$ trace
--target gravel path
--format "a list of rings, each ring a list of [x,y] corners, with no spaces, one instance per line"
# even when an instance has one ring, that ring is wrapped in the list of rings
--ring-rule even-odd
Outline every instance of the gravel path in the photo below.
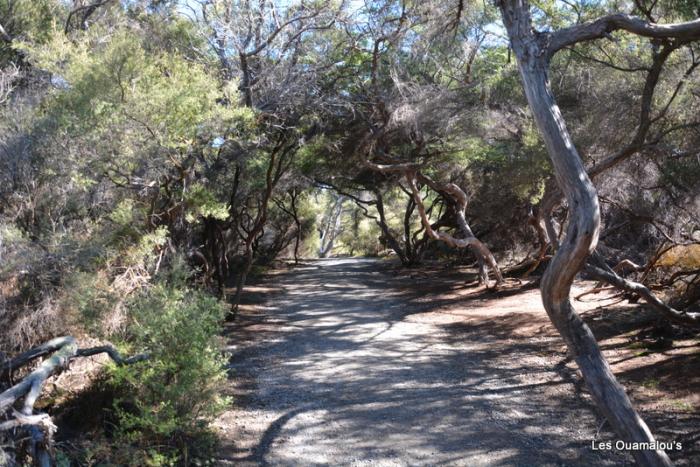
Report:
[[[398,466],[411,465],[624,465],[629,461],[612,452],[591,451],[590,445],[600,422],[566,366],[554,368],[549,360],[539,354],[536,339],[509,339],[479,327],[455,331],[455,323],[447,324],[420,318],[430,304],[420,300],[407,278],[392,277],[380,261],[363,259],[317,260],[272,278],[278,292],[270,294],[253,312],[243,314],[231,331],[232,379],[235,407],[216,422],[224,438],[219,465],[311,466],[316,465]]]

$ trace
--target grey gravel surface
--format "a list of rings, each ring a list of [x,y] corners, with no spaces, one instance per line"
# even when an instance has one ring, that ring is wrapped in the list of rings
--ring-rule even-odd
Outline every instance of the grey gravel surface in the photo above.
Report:
[[[413,282],[405,277],[393,277],[381,261],[365,259],[341,259],[309,262],[271,278],[278,292],[267,294],[253,312],[243,314],[228,332],[231,348],[231,390],[236,399],[233,408],[216,421],[222,437],[219,465],[313,466],[317,465],[394,466],[453,465],[463,466],[500,465],[626,465],[629,459],[613,452],[593,451],[590,446],[601,422],[570,371],[537,354],[537,340],[495,338],[489,331],[464,329],[456,335],[453,326],[420,318],[431,305],[411,290]]]

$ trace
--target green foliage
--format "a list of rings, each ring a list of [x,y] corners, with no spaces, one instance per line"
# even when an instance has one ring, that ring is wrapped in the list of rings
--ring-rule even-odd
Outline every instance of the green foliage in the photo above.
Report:
[[[310,174],[317,170],[319,166],[322,167],[328,163],[327,158],[329,151],[328,147],[331,143],[327,137],[321,136],[304,145],[297,153],[296,163],[302,173]]]
[[[158,250],[165,245],[168,237],[168,230],[166,226],[161,226],[153,230],[142,235],[138,242],[129,248],[125,254],[124,263],[131,265],[139,265],[154,260],[154,252]]]
[[[65,295],[63,299],[62,306],[69,310],[73,310],[74,314],[73,320],[88,331],[91,335],[100,336],[105,334],[103,321],[114,308],[118,301],[118,297],[110,287],[109,282],[103,274],[96,274],[92,271],[80,271],[73,274],[65,281]]]
[[[110,381],[117,389],[118,398],[115,407],[118,424],[118,435],[123,442],[151,448],[153,465],[169,465],[175,459],[182,463],[185,448],[180,442],[183,436],[205,435],[207,422],[217,415],[228,405],[229,401],[220,395],[221,386],[226,380],[225,361],[217,341],[224,315],[224,306],[211,296],[203,292],[191,289],[175,280],[159,284],[140,294],[129,302],[129,313],[134,322],[129,328],[133,336],[128,345],[129,351],[148,351],[150,359],[139,364],[110,368]]]
[[[172,149],[185,148],[196,139],[221,132],[236,120],[250,118],[246,110],[219,104],[224,101],[236,101],[235,86],[219,87],[218,80],[207,73],[202,66],[167,52],[147,52],[138,35],[125,27],[104,39],[105,33],[97,28],[74,42],[56,30],[49,45],[39,47],[26,43],[24,47],[37,67],[53,72],[64,84],[55,93],[55,99],[48,110],[61,125],[76,133],[92,132],[96,137],[115,136],[115,130],[121,138],[121,149],[140,146],[136,141],[147,135],[164,148]]]
[[[350,219],[351,225],[346,225],[337,242],[337,247],[333,250],[338,254],[346,254],[354,256],[377,256],[381,249],[379,238],[382,232],[375,222],[365,218]]]
[[[49,39],[52,28],[52,23],[65,7],[55,0],[12,0],[0,2],[0,23],[9,35],[14,38],[19,38],[23,40],[30,40],[36,43],[43,43]],[[0,67],[7,61],[16,61],[20,58],[11,45],[0,40]]]
[[[195,222],[198,217],[222,220],[227,220],[229,213],[229,205],[218,201],[214,193],[201,184],[197,184],[190,188],[186,196],[188,211],[186,215],[187,222]]]
[[[70,38],[54,27],[47,43],[24,42],[20,45],[35,67],[52,72],[55,87],[44,100],[42,126],[46,137],[55,139],[65,149],[59,153],[48,152],[45,160],[52,170],[66,170],[52,175],[69,177],[76,189],[84,191],[98,188],[97,181],[107,173],[113,182],[128,185],[135,174],[149,187],[154,186],[165,173],[183,171],[183,165],[193,153],[200,153],[202,163],[218,157],[210,143],[217,138],[234,139],[249,131],[253,125],[253,112],[234,104],[238,99],[235,81],[221,83],[217,75],[209,72],[202,64],[192,61],[172,50],[154,48],[155,44],[122,18],[117,17],[117,28],[108,32],[97,25]],[[201,213],[196,206],[192,215],[209,215],[221,217],[223,212],[213,196],[198,200]],[[201,189],[192,196],[206,195],[207,190]],[[91,157],[84,157],[87,150]]]
[[[515,64],[515,59],[511,56],[507,47],[503,46],[491,46],[484,49],[474,64],[473,77],[474,81],[479,84],[479,88],[481,92],[481,100],[485,102],[497,101],[495,102],[507,101],[525,104],[524,96]]]
[[[684,157],[686,158],[669,159],[660,167],[662,171],[661,181],[665,185],[671,186],[682,191],[690,192],[700,179],[700,160],[692,157]]]
[[[129,198],[127,198],[120,201],[110,213],[106,217],[119,228],[124,229],[132,229],[134,223],[137,219],[137,213],[136,200]]]

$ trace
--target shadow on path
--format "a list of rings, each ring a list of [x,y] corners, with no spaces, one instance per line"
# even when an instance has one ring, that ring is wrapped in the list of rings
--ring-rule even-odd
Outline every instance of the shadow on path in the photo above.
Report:
[[[276,291],[252,311],[242,313],[229,330],[232,354],[230,369],[236,406],[218,421],[225,440],[219,463],[233,465],[583,465],[627,465],[630,459],[615,452],[592,451],[590,444],[601,424],[566,360],[554,368],[541,353],[552,335],[519,338],[495,323],[480,325],[458,322],[437,323],[415,318],[436,307],[449,305],[451,300],[426,302],[412,287],[412,279],[389,276],[381,260],[319,260],[274,276]]]

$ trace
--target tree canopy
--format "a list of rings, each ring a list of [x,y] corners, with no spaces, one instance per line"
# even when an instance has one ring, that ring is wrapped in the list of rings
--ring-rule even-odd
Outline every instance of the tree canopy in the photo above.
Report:
[[[696,332],[700,318],[700,10],[695,0],[498,0],[491,2],[384,0],[375,1],[81,0],[0,0],[0,326],[0,351],[15,356],[62,335],[83,336],[112,345],[110,352],[148,355],[130,365],[120,355],[101,380],[114,397],[110,408],[116,432],[131,448],[109,445],[101,460],[127,464],[145,458],[184,464],[206,452],[185,453],[194,437],[207,437],[206,423],[226,402],[220,391],[227,372],[217,341],[223,321],[236,318],[248,280],[278,260],[347,255],[395,257],[405,268],[433,262],[476,266],[482,286],[497,288],[525,278],[540,281],[545,309],[570,350],[596,403],[621,439],[647,442],[655,440],[604,360],[593,335],[571,306],[570,289],[577,276],[603,281],[658,310],[661,325]],[[40,440],[13,458],[49,461],[50,429],[28,422]],[[91,352],[68,339],[19,361],[25,363],[61,348],[69,360]],[[662,450],[634,453],[641,465],[667,465],[671,462]],[[0,358],[3,391],[13,391],[11,359]],[[10,409],[25,393],[1,405],[3,420],[19,420]],[[34,416],[34,407],[25,398],[24,417]]]

